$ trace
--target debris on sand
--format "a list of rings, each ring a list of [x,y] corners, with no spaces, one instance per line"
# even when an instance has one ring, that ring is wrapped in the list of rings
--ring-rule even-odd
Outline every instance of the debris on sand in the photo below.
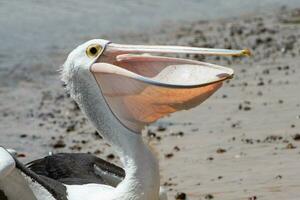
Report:
[[[204,198],[208,200],[213,199],[214,199],[214,196],[211,194],[206,194]]]
[[[64,148],[66,146],[65,142],[61,139],[59,139],[54,145],[53,143],[53,148]]]
[[[158,136],[157,133],[153,132],[155,131],[149,130],[147,132],[147,136],[152,139],[157,139],[155,140],[160,141],[161,140],[161,136]]]
[[[164,126],[161,125],[157,127],[157,131],[162,132],[167,130],[168,129]]]
[[[174,146],[174,148],[173,149],[178,152],[179,150],[180,152],[180,148],[178,146]]]
[[[27,136],[27,134],[22,134],[21,133],[20,138],[26,138]]]
[[[105,157],[109,160],[111,160],[115,159],[115,155],[111,153],[112,154],[109,154]]]
[[[274,178],[277,179],[282,179],[283,178],[282,175],[278,175]]]
[[[265,143],[270,143],[278,141],[283,139],[283,137],[279,135],[269,135],[271,136],[267,136],[263,141]]]
[[[213,157],[209,157],[208,156],[207,160],[211,161],[215,159]]]
[[[22,153],[17,153],[17,155],[16,155],[18,158],[22,158],[26,157],[26,154]]]
[[[80,144],[76,144],[74,145],[69,147],[69,149],[73,150],[74,152],[74,150],[77,151],[81,151],[82,150],[82,146],[78,145]]]
[[[175,197],[176,200],[186,200],[186,193],[180,192],[181,193],[177,193]]]
[[[244,101],[244,102],[239,104],[238,108],[239,110],[250,111],[252,109],[251,106],[251,102],[249,101]]]
[[[296,149],[297,147],[291,143],[290,143],[288,144],[287,144],[285,148],[288,149]]]
[[[70,124],[69,124],[66,129],[66,131],[67,133],[75,131],[75,128],[76,124],[74,123]]]
[[[166,155],[165,153],[165,158],[171,158],[175,155],[172,153],[167,153]]]
[[[173,136],[177,136],[182,137],[184,136],[184,132],[183,131],[179,131],[177,132],[173,132],[169,135]]]
[[[227,150],[222,148],[218,148],[216,151],[216,153],[221,154],[225,153],[226,151],[227,153]]]
[[[300,134],[298,133],[294,135],[293,138],[295,141],[300,141]]]
[[[98,149],[94,151],[94,154],[99,155],[97,154],[101,154],[104,153],[100,150]]]
[[[257,200],[257,197],[255,196],[251,196],[253,197],[249,197],[248,200]]]

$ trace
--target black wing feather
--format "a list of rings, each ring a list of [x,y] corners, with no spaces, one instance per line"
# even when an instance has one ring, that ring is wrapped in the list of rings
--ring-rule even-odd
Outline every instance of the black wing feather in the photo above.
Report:
[[[105,172],[109,173],[122,179],[125,177],[125,171],[121,168],[113,164],[106,161],[95,156],[90,154],[78,153],[59,153],[40,159],[31,162],[26,165],[28,168],[37,174],[53,179],[65,184],[74,185],[79,185],[91,183],[104,184],[109,185],[111,184],[98,174],[95,172],[95,165],[100,169]]]

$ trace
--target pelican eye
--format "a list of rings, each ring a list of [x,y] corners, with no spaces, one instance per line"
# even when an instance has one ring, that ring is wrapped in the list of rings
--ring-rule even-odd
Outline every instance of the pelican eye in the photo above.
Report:
[[[89,46],[88,46],[86,50],[86,53],[89,58],[94,58],[98,56],[102,49],[102,47],[98,44],[93,44]]]

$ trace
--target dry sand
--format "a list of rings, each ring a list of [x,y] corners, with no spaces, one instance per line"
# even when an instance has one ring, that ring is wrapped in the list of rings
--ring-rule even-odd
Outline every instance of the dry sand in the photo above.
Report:
[[[251,48],[255,56],[248,58],[195,57],[190,55],[186,56],[235,68],[236,76],[225,84],[214,96],[195,109],[174,114],[146,128],[144,135],[145,140],[149,142],[159,157],[161,170],[161,183],[167,188],[170,200],[178,193],[184,192],[190,200],[215,199],[229,200],[240,199],[251,200],[258,199],[287,200],[300,199],[300,94],[299,90],[300,82],[300,10],[282,10],[268,15],[254,16],[245,16],[241,19],[234,19],[219,21],[201,21],[173,28],[168,27],[150,34],[123,36],[119,39],[125,42],[171,44],[238,49],[246,47]],[[26,162],[47,155],[49,151],[56,152],[90,152],[108,160],[118,163],[118,158],[114,156],[110,147],[102,140],[82,114],[74,102],[66,95],[58,76],[58,72],[52,66],[62,64],[66,56],[66,52],[50,55],[51,64],[44,63],[13,70],[2,82],[8,81],[14,83],[0,86],[0,145],[18,150],[20,160]]]

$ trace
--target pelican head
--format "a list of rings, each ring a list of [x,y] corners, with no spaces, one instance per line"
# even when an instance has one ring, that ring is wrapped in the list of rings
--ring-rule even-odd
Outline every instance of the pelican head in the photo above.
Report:
[[[103,48],[110,42],[108,41],[99,39],[96,39],[85,42],[85,43],[80,45],[76,48],[68,55],[67,59],[62,67],[61,74],[62,81],[66,84],[67,89],[73,89],[74,87],[73,83],[75,82],[75,79],[78,79],[80,75],[80,71],[84,70],[89,70],[90,66],[95,63],[98,58],[101,54],[103,50]],[[76,94],[73,92],[71,92],[71,96],[72,95]]]
[[[94,91],[104,96],[105,101],[113,114],[125,127],[135,132],[139,132],[145,125],[155,121],[160,118],[176,111],[191,108],[203,102],[221,86],[223,81],[232,77],[234,73],[232,69],[208,63],[198,61],[168,57],[156,56],[150,54],[176,54],[183,53],[209,55],[232,56],[241,56],[250,54],[249,50],[235,50],[213,49],[192,47],[172,46],[132,45],[116,44],[106,40],[98,39],[93,39],[79,46],[70,53],[62,69],[62,79],[66,84],[72,96],[75,100],[81,98],[82,96],[76,83],[84,81],[83,75],[89,74],[92,77],[85,86],[97,85],[98,91]]]

